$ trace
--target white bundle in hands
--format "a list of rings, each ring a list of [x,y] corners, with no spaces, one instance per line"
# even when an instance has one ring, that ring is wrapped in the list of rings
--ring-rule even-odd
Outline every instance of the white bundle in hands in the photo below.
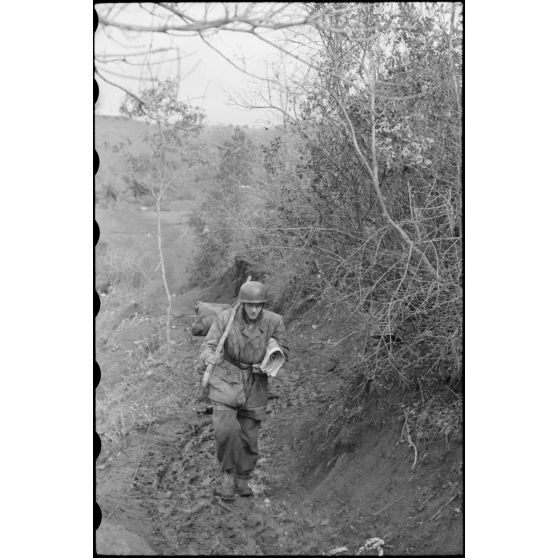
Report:
[[[268,375],[268,376],[275,377],[283,365],[286,361],[286,356],[278,343],[274,338],[270,338],[267,346],[265,355],[260,366],[260,370]]]

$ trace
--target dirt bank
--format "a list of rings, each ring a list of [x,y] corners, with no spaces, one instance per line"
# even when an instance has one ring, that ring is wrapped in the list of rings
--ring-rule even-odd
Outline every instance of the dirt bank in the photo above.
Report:
[[[409,445],[400,439],[401,423],[388,417],[380,424],[373,416],[361,431],[357,442],[343,446],[329,462],[308,467],[315,447],[302,445],[342,380],[342,373],[324,373],[325,361],[330,368],[351,345],[340,344],[330,351],[326,342],[337,329],[317,331],[308,326],[315,316],[310,315],[289,327],[293,345],[293,358],[281,377],[272,382],[271,391],[279,398],[271,400],[261,436],[261,457],[252,482],[256,497],[224,504],[212,494],[219,475],[214,455],[211,416],[196,413],[196,375],[190,374],[191,396],[187,396],[181,412],[140,432],[131,434],[125,451],[106,463],[97,473],[97,495],[105,520],[141,538],[157,554],[319,554],[344,545],[353,555],[370,536],[384,539],[385,554],[456,554],[462,551],[461,455],[459,446],[440,442],[426,447],[418,446],[418,465],[411,471],[415,454]],[[189,375],[201,340],[193,338],[185,361],[185,374]],[[123,553],[122,532],[113,529],[113,553]],[[111,543],[105,535],[102,548],[106,552]]]

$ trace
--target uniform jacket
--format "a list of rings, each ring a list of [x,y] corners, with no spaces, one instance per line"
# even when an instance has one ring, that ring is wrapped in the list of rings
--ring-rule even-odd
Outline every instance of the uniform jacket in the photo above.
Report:
[[[279,344],[288,358],[288,350],[285,327],[282,318],[279,314],[263,309],[259,318],[251,328],[244,320],[242,306],[237,311],[230,331],[224,344],[224,360],[216,365],[209,383],[211,400],[232,407],[265,412],[268,395],[268,378],[266,374],[241,369],[233,364],[234,360],[246,364],[258,364],[263,360],[269,339],[273,337]],[[214,352],[225,329],[228,321],[234,309],[231,308],[222,312],[214,321],[202,345],[200,357],[203,361]]]

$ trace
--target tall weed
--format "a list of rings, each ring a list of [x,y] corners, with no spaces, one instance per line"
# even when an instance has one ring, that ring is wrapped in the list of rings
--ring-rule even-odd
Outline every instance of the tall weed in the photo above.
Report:
[[[147,281],[148,278],[141,266],[139,255],[134,251],[118,252],[114,251],[105,241],[101,241],[97,244],[96,251],[96,284],[113,288],[119,287],[128,290],[136,290],[142,288]]]
[[[128,435],[136,429],[148,426],[167,417],[182,411],[186,402],[192,393],[194,382],[192,376],[187,373],[185,357],[185,342],[175,345],[171,354],[151,335],[149,338],[136,343],[136,348],[128,360],[121,380],[108,388],[102,382],[97,390],[96,407],[96,429],[101,438],[102,448],[99,464],[125,447]]]

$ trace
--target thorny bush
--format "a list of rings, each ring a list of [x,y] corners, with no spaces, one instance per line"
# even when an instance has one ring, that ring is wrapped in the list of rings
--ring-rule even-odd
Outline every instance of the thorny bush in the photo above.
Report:
[[[463,292],[462,253],[460,50],[462,28],[450,6],[429,8],[423,12],[408,4],[404,9],[381,4],[362,8],[362,21],[352,19],[352,33],[368,38],[366,20],[373,15],[379,39],[374,45],[344,41],[320,28],[323,43],[319,69],[299,96],[300,119],[291,121],[265,150],[267,212],[258,222],[266,238],[264,258],[270,270],[275,262],[287,262],[297,273],[284,285],[287,293],[298,277],[300,284],[315,272],[321,279],[309,288],[331,307],[342,303],[361,323],[362,348],[345,360],[345,388],[326,437],[325,445],[340,436],[348,420],[359,420],[353,411],[365,409],[371,394],[396,387],[427,401],[446,386],[461,397],[462,381]],[[444,402],[431,416],[445,417],[430,424],[442,434],[456,438],[461,406]],[[382,200],[378,198],[369,169],[376,167]],[[252,246],[248,251],[251,258],[261,258],[262,246]],[[374,59],[374,84],[368,66],[362,61]],[[294,296],[291,305],[300,303]]]
[[[454,5],[428,5],[424,10],[410,4],[385,4],[364,4],[350,22],[352,41],[336,30],[346,25],[343,21],[317,29],[317,70],[310,72],[297,92],[298,116],[287,119],[274,140],[263,149],[260,211],[250,218],[250,234],[221,240],[236,253],[266,272],[271,284],[279,276],[284,284],[274,284],[274,300],[282,311],[297,315],[319,298],[332,308],[342,303],[360,323],[361,349],[344,357],[344,390],[337,405],[332,407],[324,445],[341,436],[349,421],[355,423],[373,395],[396,387],[420,401],[429,401],[446,386],[461,398],[462,386],[463,287],[461,178],[462,174],[461,43],[463,29]],[[457,425],[461,406],[445,402],[446,414],[431,411],[444,419],[430,424],[452,438],[458,431],[443,425]],[[229,231],[235,229],[222,206],[216,214]],[[375,37],[369,37],[370,21],[375,21]]]

